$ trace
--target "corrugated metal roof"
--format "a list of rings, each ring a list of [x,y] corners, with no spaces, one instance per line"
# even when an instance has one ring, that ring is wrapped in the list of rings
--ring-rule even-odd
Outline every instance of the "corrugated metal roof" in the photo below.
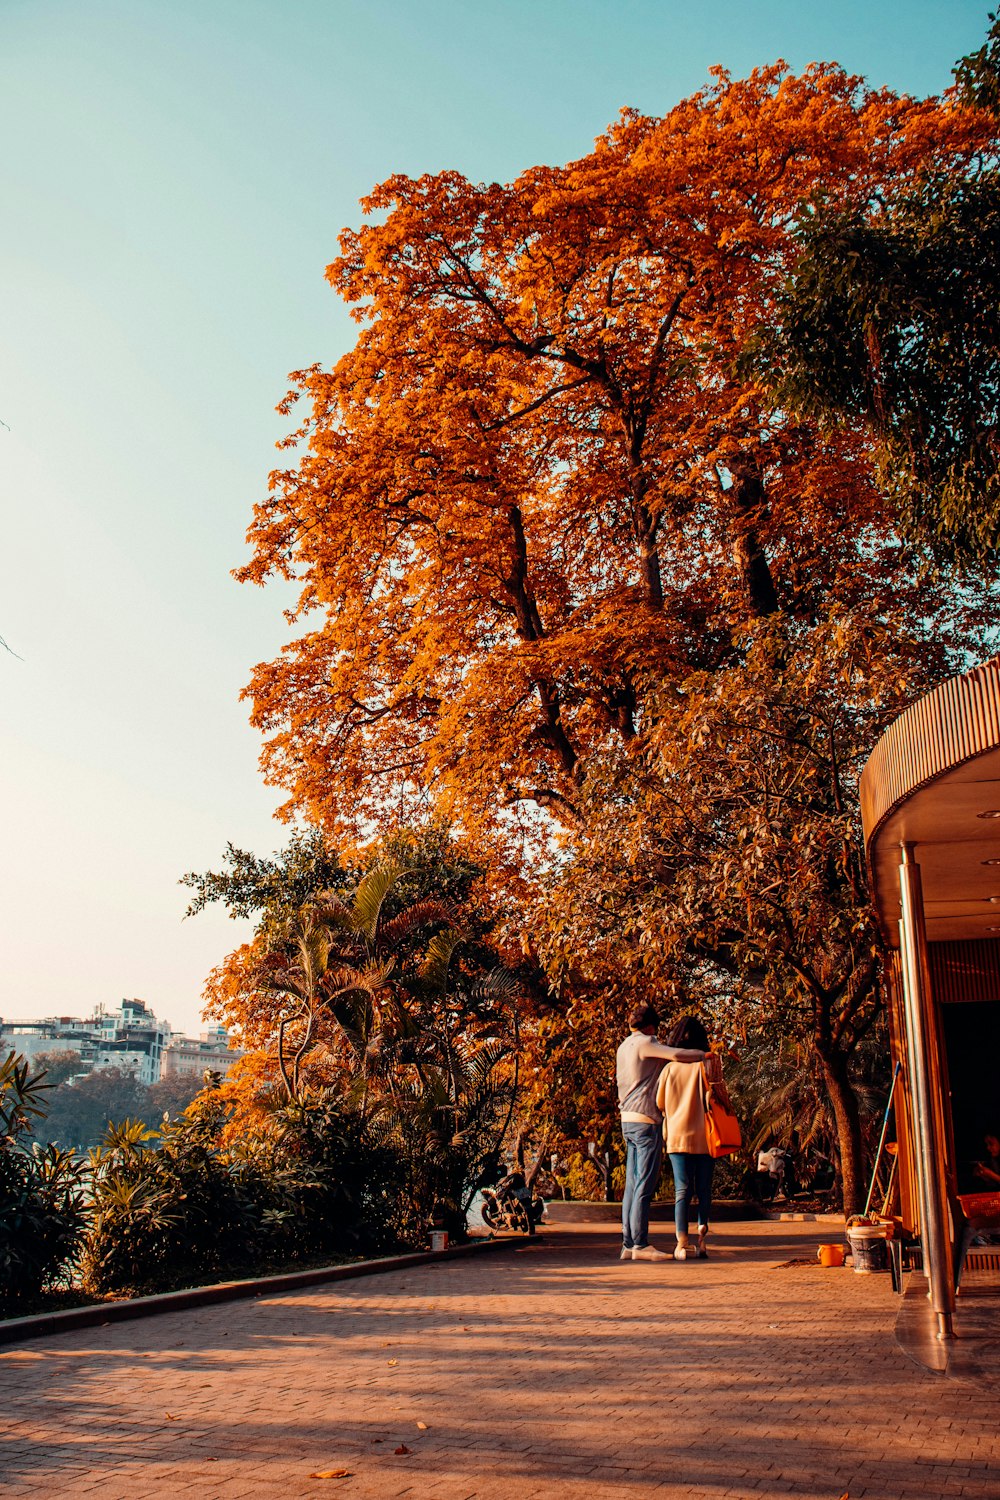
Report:
[[[893,947],[898,946],[899,895],[897,870],[900,843],[911,842],[922,871],[929,941],[992,940],[993,927],[1000,934],[1000,819],[989,816],[1000,811],[1000,658],[994,658],[969,672],[949,680],[908,708],[881,737],[867,763],[860,781],[861,807],[873,899],[884,934]]]

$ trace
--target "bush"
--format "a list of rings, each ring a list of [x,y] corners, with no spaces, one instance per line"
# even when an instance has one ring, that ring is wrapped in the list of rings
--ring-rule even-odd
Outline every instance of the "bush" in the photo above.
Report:
[[[45,1085],[41,1078],[30,1078],[28,1064],[12,1051],[0,1065],[0,1315],[18,1315],[73,1266],[82,1246],[87,1219],[84,1164],[72,1153],[51,1145],[25,1147],[21,1142],[30,1132],[32,1119],[45,1114],[41,1101]]]
[[[83,1284],[92,1294],[141,1293],[224,1271],[234,1262],[248,1259],[246,1245],[252,1225],[252,1205],[228,1163],[204,1137],[196,1122],[186,1121],[153,1133],[140,1121],[128,1120],[109,1128],[101,1147],[91,1153],[93,1219],[83,1259]]]
[[[294,1169],[300,1175],[280,1211],[291,1250],[294,1244],[306,1246],[310,1253],[372,1254],[423,1242],[430,1203],[416,1189],[419,1176],[399,1134],[380,1120],[368,1117],[331,1090],[320,1090],[306,1095],[302,1102],[285,1106],[274,1114],[281,1160],[285,1174]],[[274,1234],[281,1235],[281,1226],[275,1221]]]
[[[367,1113],[352,1099],[329,1089],[307,1091],[296,1103],[277,1105],[265,1096],[236,1131],[230,1117],[233,1105],[221,1089],[208,1088],[177,1118],[154,1130],[137,1118],[108,1126],[101,1144],[83,1159],[54,1145],[22,1144],[34,1121],[45,1117],[43,1075],[31,1078],[27,1064],[12,1053],[0,1068],[0,1315],[23,1309],[72,1270],[78,1270],[81,1289],[94,1296],[136,1295],[231,1275],[258,1273],[290,1264],[377,1253],[424,1244],[429,1218],[441,1216],[453,1234],[464,1230],[463,1202],[481,1167],[475,1091],[461,1115],[465,1128],[456,1131],[456,1111],[422,1099]]]
[[[405,1154],[340,1098],[325,1090],[265,1115],[258,1129],[223,1145],[226,1107],[210,1089],[178,1120],[153,1133],[137,1120],[110,1127],[101,1148],[91,1154],[94,1217],[83,1261],[83,1284],[92,1294],[138,1294],[214,1276],[330,1257],[370,1254],[422,1240],[426,1225],[408,1187],[412,1174]]]

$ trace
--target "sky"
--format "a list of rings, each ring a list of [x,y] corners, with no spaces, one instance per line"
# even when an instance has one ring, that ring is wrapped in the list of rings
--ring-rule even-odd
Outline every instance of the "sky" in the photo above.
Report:
[[[260,745],[239,695],[253,665],[281,649],[287,592],[236,585],[229,573],[245,559],[244,532],[289,422],[274,413],[291,370],[336,360],[353,342],[354,326],[322,277],[342,227],[359,223],[358,199],[387,175],[456,168],[476,180],[508,180],[530,165],[579,158],[624,105],[657,115],[700,86],[717,62],[739,75],[781,56],[795,69],[822,58],[913,95],[941,91],[955,59],[981,45],[988,6],[963,0],[712,0],[463,0],[87,0],[0,0],[0,91],[3,333],[0,354],[0,634],[16,655],[0,651],[0,1018],[81,1015],[136,995],[177,1028],[198,1031],[204,977],[250,930],[215,910],[186,921],[182,873],[219,868],[227,840],[266,855],[288,840],[273,815],[281,794],[264,786],[256,767]]]

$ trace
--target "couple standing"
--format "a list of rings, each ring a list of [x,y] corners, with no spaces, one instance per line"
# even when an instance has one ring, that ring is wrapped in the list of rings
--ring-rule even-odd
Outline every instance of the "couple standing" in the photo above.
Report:
[[[708,1152],[705,1122],[704,1084],[722,1079],[718,1059],[710,1054],[706,1029],[696,1017],[685,1017],[674,1026],[666,1046],[655,1039],[659,1016],[651,1005],[637,1005],[629,1015],[630,1034],[617,1050],[617,1082],[623,1134],[626,1144],[626,1175],[622,1213],[623,1231],[622,1260],[666,1260],[670,1256],[647,1243],[650,1204],[659,1180],[665,1139],[675,1182],[676,1259],[705,1258],[714,1161]],[[697,1196],[699,1229],[696,1248],[689,1245],[689,1207],[692,1196]]]

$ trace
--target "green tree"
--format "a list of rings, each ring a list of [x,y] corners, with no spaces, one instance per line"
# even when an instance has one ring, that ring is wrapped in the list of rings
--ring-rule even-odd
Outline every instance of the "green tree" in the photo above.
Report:
[[[967,105],[985,110],[995,115],[1000,115],[1000,21],[996,13],[989,13],[990,27],[983,45],[976,51],[960,59],[954,71],[956,85],[959,98]]]
[[[179,882],[194,892],[184,916],[195,916],[209,905],[222,904],[233,919],[256,920],[265,928],[279,927],[320,891],[344,888],[352,878],[339,855],[315,828],[296,830],[287,846],[271,858],[264,858],[227,843],[221,871],[189,872]]]
[[[241,855],[231,887],[226,876],[188,878],[209,900],[238,901],[241,913],[258,913],[254,940],[231,955],[210,980],[208,998],[228,1023],[239,1028],[252,1050],[223,1092],[251,1112],[298,1111],[308,1137],[310,1112],[327,1110],[335,1100],[355,1110],[363,1129],[382,1133],[391,1155],[407,1161],[411,1198],[428,1212],[435,1201],[458,1233],[473,1189],[508,1125],[516,1091],[519,978],[505,967],[490,940],[492,917],[477,889],[480,870],[443,828],[432,827],[418,834],[399,832],[373,848],[366,863],[342,866],[311,839],[313,886],[301,880],[300,841],[292,847],[291,880],[282,887],[279,855],[257,884],[244,878],[263,866]],[[332,890],[319,882],[335,866],[340,878]],[[305,891],[308,897],[296,908],[291,903]]]
[[[887,185],[868,200],[846,205],[837,197],[818,194],[800,218],[797,233],[801,253],[785,291],[775,301],[775,327],[757,341],[757,369],[782,409],[848,427],[862,424],[875,438],[878,477],[906,534],[942,563],[995,566],[1000,545],[1000,264],[1000,176],[996,164],[1000,63],[1000,23],[995,16],[985,46],[956,65],[956,94],[965,106],[993,119],[993,140],[965,163],[952,162],[945,171],[931,166],[914,180]]]
[[[894,504],[904,532],[941,562],[995,565],[1000,539],[1000,271],[995,247],[1000,240],[1000,176],[992,168],[971,176],[934,176],[875,210],[859,212],[821,204],[802,221],[802,255],[778,313],[779,329],[761,345],[767,372],[781,372],[773,387],[776,399],[785,409],[850,425],[863,420],[876,438],[879,482]]]
[[[175,1118],[183,1113],[205,1087],[204,1074],[181,1073],[162,1077],[147,1088],[141,1115],[148,1125],[159,1125],[165,1115]]]
[[[38,1136],[66,1148],[85,1150],[98,1144],[111,1123],[127,1118],[143,1118],[148,1102],[148,1091],[131,1070],[118,1067],[93,1069],[74,1083],[60,1082],[47,1098],[46,1114],[34,1128]]]
[[[64,1051],[60,1049],[36,1054],[31,1060],[31,1070],[34,1075],[45,1075],[46,1088],[54,1088],[66,1082],[76,1074],[85,1071],[80,1052],[74,1049]]]

